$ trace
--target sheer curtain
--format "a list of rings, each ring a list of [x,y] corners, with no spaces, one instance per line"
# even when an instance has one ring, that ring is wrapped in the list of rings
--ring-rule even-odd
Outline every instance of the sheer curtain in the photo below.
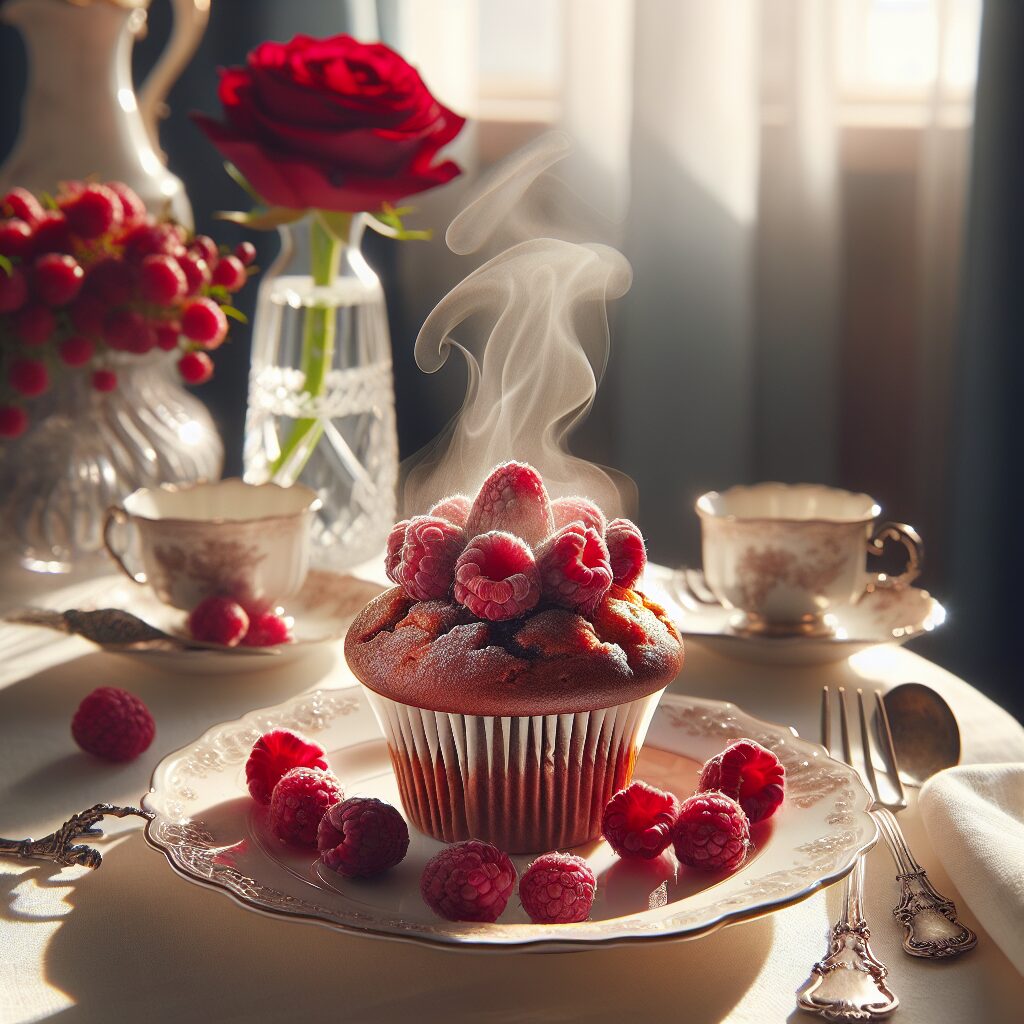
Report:
[[[611,362],[588,435],[599,436],[601,457],[632,475],[641,489],[641,518],[656,557],[671,562],[697,558],[693,497],[706,488],[765,478],[818,480],[873,491],[891,515],[922,527],[939,571],[948,519],[943,502],[952,350],[980,0],[740,0],[718,5],[696,0],[565,0],[558,4],[528,0],[513,13],[495,0],[459,0],[445,5],[386,4],[392,37],[447,101],[477,116],[460,157],[476,167],[553,124],[566,128],[578,149],[565,173],[574,190],[601,213],[604,238],[620,246],[634,265],[634,287],[615,312]],[[410,333],[432,304],[467,268],[432,251],[401,250],[405,328]],[[458,185],[419,204],[424,217],[440,227],[459,202]]]

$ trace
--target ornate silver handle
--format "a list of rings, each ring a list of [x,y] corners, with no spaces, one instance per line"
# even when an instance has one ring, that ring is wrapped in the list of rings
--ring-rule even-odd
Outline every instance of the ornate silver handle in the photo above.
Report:
[[[810,976],[797,991],[797,1001],[800,1008],[833,1021],[874,1021],[887,1017],[899,1006],[899,1000],[886,985],[887,968],[873,955],[869,944],[870,934],[863,916],[864,857],[860,857],[844,884],[844,899],[842,915],[831,930],[827,955],[813,966]]]
[[[957,956],[974,948],[977,943],[977,935],[958,920],[955,904],[937,891],[930,882],[924,869],[913,856],[895,816],[888,809],[876,807],[873,812],[899,869],[897,877],[901,891],[900,901],[893,913],[906,930],[901,944],[908,954],[925,958],[945,959]]]
[[[85,845],[75,845],[73,841],[81,836],[97,836],[103,833],[95,826],[105,816],[120,817],[137,816],[150,820],[153,814],[135,807],[125,807],[103,803],[96,805],[73,816],[54,832],[38,840],[28,839],[18,840],[0,839],[0,856],[9,856],[21,859],[35,859],[48,860],[64,866],[80,865],[95,869],[101,866],[102,858],[100,852]]]

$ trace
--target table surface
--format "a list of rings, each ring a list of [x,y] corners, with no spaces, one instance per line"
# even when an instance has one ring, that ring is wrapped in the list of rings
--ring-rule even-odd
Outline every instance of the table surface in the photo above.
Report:
[[[180,878],[146,845],[138,822],[107,821],[100,871],[0,862],[0,1021],[224,1021],[342,1019],[348,1021],[620,1021],[626,1019],[763,1022],[814,1019],[795,1010],[794,992],[826,948],[826,931],[839,910],[840,885],[756,921],[728,927],[694,941],[560,954],[468,954],[346,935],[310,925],[265,918]],[[156,763],[215,724],[316,688],[352,684],[338,645],[318,649],[299,661],[246,675],[178,678],[132,657],[107,655],[83,641],[28,627],[0,626],[0,834],[11,837],[46,834],[73,812],[100,801],[138,803]],[[964,763],[1024,761],[1024,730],[1012,717],[960,679],[904,648],[878,647],[831,666],[787,667],[743,664],[690,644],[685,668],[672,690],[734,702],[757,716],[795,726],[803,737],[817,738],[820,687],[825,684],[872,688],[919,680],[935,688],[952,705],[962,727]],[[901,931],[890,913],[898,898],[894,865],[881,842],[867,857],[867,916],[875,952],[890,968],[889,984],[902,1000],[897,1022],[1017,1022],[1024,1002],[1024,979],[983,931],[946,876],[916,813],[914,793],[901,819],[909,840],[939,890],[955,899],[980,936],[978,949],[957,961],[938,964],[908,958],[899,949]],[[145,699],[159,726],[151,750],[129,765],[107,765],[77,751],[67,725],[82,696],[101,684],[125,687]],[[63,609],[79,602],[89,583],[54,592],[54,583],[9,569],[0,573],[0,607],[33,602]]]

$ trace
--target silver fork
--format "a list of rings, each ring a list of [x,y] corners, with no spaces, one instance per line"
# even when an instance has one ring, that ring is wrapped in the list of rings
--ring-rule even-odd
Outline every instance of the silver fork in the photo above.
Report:
[[[872,759],[872,736],[869,729],[863,691],[857,689],[860,731],[864,765],[862,772],[875,798],[872,812],[889,847],[898,869],[897,880],[900,884],[901,898],[893,913],[904,927],[903,948],[909,955],[935,959],[949,959],[973,949],[977,943],[977,935],[958,920],[955,903],[942,895],[931,884],[924,869],[913,856],[894,814],[908,805],[900,778],[888,717],[880,690],[874,692],[878,727],[887,776],[894,791],[893,798],[883,800]],[[842,727],[846,730],[846,705],[844,688],[838,688]],[[827,701],[827,686],[822,700]]]
[[[874,955],[869,945],[870,933],[864,918],[864,857],[860,856],[844,883],[842,911],[830,933],[828,954],[813,966],[810,976],[797,991],[797,1001],[800,1008],[834,1021],[874,1021],[888,1017],[899,1006],[899,1000],[884,982],[889,970]],[[831,743],[831,712],[828,687],[824,687],[822,697],[822,742],[832,757],[839,758]],[[848,724],[844,713],[841,719],[842,759],[853,766]]]

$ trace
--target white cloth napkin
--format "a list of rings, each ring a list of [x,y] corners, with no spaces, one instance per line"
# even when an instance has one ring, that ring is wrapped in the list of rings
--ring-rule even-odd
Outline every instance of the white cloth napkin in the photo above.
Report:
[[[1016,967],[1024,975],[1024,763],[963,765],[939,773],[926,783],[920,794],[919,809],[933,847],[973,914]]]

